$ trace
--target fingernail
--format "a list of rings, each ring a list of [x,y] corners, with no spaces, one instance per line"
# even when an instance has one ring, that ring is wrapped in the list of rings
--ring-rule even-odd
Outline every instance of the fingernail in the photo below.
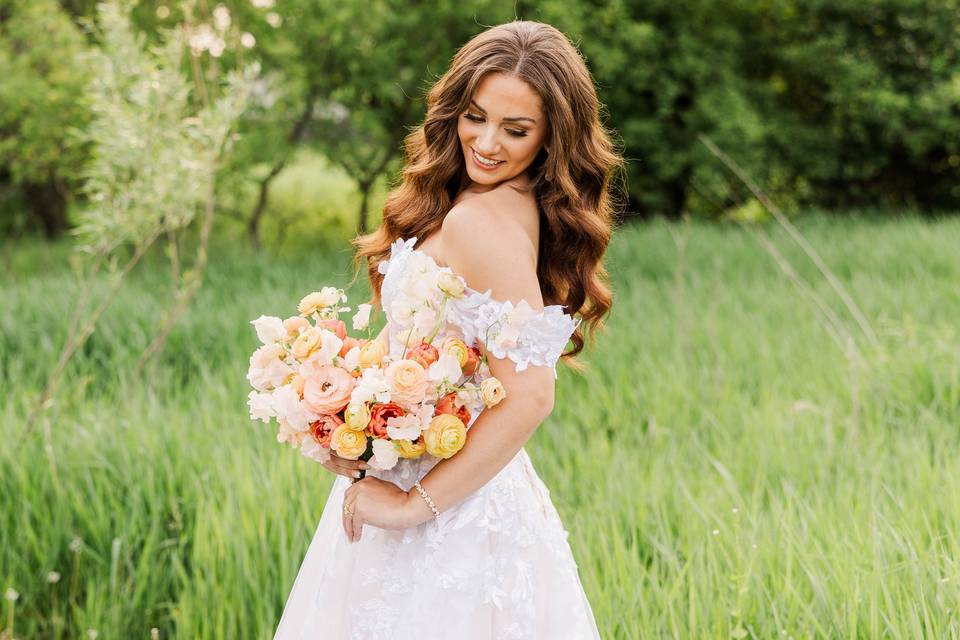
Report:
[[[353,475],[355,478],[359,478],[360,476],[360,471],[354,471]]]

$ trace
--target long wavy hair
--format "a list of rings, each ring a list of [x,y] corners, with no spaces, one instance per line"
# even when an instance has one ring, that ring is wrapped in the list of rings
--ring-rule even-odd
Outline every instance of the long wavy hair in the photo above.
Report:
[[[543,147],[526,171],[538,204],[540,223],[537,272],[544,304],[560,304],[583,320],[571,338],[574,347],[562,355],[566,364],[581,368],[571,359],[584,348],[583,326],[588,328],[591,340],[613,304],[608,275],[602,261],[610,240],[615,214],[622,201],[612,187],[624,164],[600,118],[601,108],[591,76],[580,53],[563,33],[546,23],[519,20],[489,28],[472,38],[454,55],[450,69],[428,90],[425,121],[406,136],[404,165],[400,182],[389,192],[382,211],[382,223],[374,232],[353,239],[357,268],[367,267],[375,304],[380,305],[379,293],[383,276],[377,272],[378,263],[389,256],[391,243],[399,237],[417,236],[422,241],[438,230],[455,197],[470,184],[458,136],[458,118],[467,108],[480,82],[489,73],[504,73],[525,81],[540,96],[549,127]]]

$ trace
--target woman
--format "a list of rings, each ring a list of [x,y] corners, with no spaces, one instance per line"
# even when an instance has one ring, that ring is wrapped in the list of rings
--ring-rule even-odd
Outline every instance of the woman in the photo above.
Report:
[[[451,328],[480,334],[479,313],[501,312],[518,323],[512,340],[484,347],[491,371],[507,391],[503,402],[472,417],[466,445],[452,458],[406,457],[389,472],[333,455],[325,465],[338,475],[284,611],[275,638],[398,638],[403,639],[600,638],[560,519],[523,446],[554,405],[555,365],[569,339],[574,347],[562,355],[568,362],[585,344],[574,313],[593,331],[612,304],[601,260],[611,233],[611,175],[622,164],[599,120],[599,106],[591,78],[579,53],[561,32],[541,22],[517,21],[482,31],[458,51],[448,72],[430,89],[425,123],[407,137],[403,182],[388,196],[380,229],[356,240],[358,261],[365,261],[388,322],[381,335],[392,353],[405,353],[399,330],[405,326],[394,303],[405,282],[414,282],[423,265],[450,267],[468,286],[463,305],[449,308]]]

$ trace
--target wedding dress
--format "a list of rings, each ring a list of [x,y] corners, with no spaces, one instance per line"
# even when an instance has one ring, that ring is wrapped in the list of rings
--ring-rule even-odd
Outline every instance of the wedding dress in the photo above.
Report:
[[[344,493],[352,480],[337,475],[277,628],[275,640],[327,639],[332,640],[598,640],[600,636],[562,522],[525,449],[521,450],[496,476],[462,502],[421,525],[403,530],[385,530],[364,524],[360,541],[350,544],[343,529],[341,515]],[[554,365],[577,324],[556,304],[534,313],[517,313],[521,306],[499,301],[468,287],[463,299],[450,299],[444,330],[464,335],[469,345],[495,318],[513,318],[515,326],[511,341],[486,343],[494,355],[514,360],[518,372],[529,364]],[[404,287],[417,286],[426,272],[440,268],[426,253],[414,248],[416,237],[394,242],[390,257],[378,266],[384,277],[380,295],[387,318],[391,355],[402,357],[403,345],[396,336],[405,319],[399,317],[398,302]],[[408,490],[440,460],[425,454],[417,459],[401,458],[394,469],[366,471]]]

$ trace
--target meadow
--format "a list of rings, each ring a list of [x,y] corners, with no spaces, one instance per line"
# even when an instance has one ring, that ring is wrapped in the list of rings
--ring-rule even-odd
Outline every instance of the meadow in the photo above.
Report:
[[[960,218],[852,215],[840,218],[811,211],[795,221],[863,310],[878,339],[874,346],[845,311],[840,314],[854,341],[841,348],[825,330],[822,317],[751,235],[735,224],[654,220],[618,230],[608,255],[615,301],[605,329],[582,356],[582,374],[561,367],[556,409],[526,446],[560,513],[603,638],[960,638],[960,253]],[[262,313],[289,316],[301,294],[321,283],[348,284],[353,274],[343,245],[305,241],[253,253],[241,242],[217,242],[204,286],[145,381],[129,376],[167,300],[165,263],[160,255],[148,256],[72,365],[56,402],[36,425],[25,418],[58,354],[75,294],[66,245],[24,241],[8,250],[0,280],[0,529],[1,626],[18,638],[270,638],[334,476],[274,441],[272,428],[248,420],[246,364],[257,338],[248,322]],[[771,228],[771,239],[795,268],[837,310],[840,299],[784,233]],[[367,295],[363,276],[351,292],[354,303]]]

